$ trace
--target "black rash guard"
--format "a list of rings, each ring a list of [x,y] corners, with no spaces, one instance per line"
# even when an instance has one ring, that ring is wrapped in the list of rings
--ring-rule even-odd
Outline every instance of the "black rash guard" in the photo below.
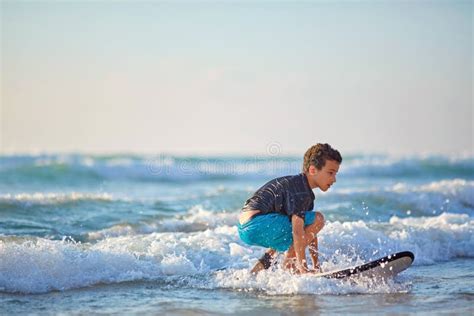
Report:
[[[300,174],[287,176],[274,179],[268,182],[256,191],[244,204],[242,211],[259,210],[259,215],[271,213],[280,213],[288,216],[291,221],[291,215],[296,215],[304,219],[306,212],[313,210],[315,196],[309,184],[305,174],[301,173]]]

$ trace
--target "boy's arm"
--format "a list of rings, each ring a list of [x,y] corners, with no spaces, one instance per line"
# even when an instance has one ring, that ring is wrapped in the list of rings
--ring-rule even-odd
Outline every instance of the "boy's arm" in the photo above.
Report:
[[[297,269],[302,273],[308,272],[306,261],[305,246],[304,220],[300,217],[296,215],[293,215],[292,218],[293,241],[297,262]]]

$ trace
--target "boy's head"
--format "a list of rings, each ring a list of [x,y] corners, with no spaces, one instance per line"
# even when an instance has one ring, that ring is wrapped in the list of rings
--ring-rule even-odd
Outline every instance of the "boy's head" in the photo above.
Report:
[[[339,152],[331,147],[328,143],[324,144],[318,143],[307,150],[304,156],[303,167],[303,172],[307,177],[311,187],[313,188],[318,187],[325,192],[336,180],[336,175],[338,171],[340,163],[342,162],[342,158]]]
[[[319,143],[314,145],[307,150],[304,156],[303,167],[303,173],[307,173],[311,164],[319,170],[320,170],[324,167],[327,160],[334,160],[340,164],[342,162],[342,158],[339,152],[331,147],[328,143],[324,144]]]

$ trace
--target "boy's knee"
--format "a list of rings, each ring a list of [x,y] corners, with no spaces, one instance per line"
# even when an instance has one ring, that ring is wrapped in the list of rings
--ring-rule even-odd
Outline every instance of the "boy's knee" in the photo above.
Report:
[[[324,226],[324,217],[322,213],[320,212],[316,212],[315,219],[315,221],[318,225],[323,226]]]

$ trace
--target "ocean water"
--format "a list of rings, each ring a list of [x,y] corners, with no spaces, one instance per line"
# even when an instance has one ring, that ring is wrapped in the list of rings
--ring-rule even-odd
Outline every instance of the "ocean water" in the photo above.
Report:
[[[302,158],[277,156],[257,157],[181,157],[166,155],[114,155],[104,156],[70,154],[66,155],[0,155],[0,314],[126,313],[137,314],[240,314],[397,313],[431,314],[436,313],[474,314],[474,156],[425,156],[397,157],[385,155],[356,155],[345,157],[335,185],[326,193],[316,190],[315,208],[325,215],[326,225],[319,235],[322,268],[327,271],[358,264],[399,251],[409,250],[415,254],[414,265],[393,279],[384,281],[367,279],[341,280],[320,279],[309,275],[295,276],[279,269],[251,276],[248,271],[262,253],[263,248],[246,246],[239,240],[236,225],[240,207],[255,190],[272,178],[300,172]]]

